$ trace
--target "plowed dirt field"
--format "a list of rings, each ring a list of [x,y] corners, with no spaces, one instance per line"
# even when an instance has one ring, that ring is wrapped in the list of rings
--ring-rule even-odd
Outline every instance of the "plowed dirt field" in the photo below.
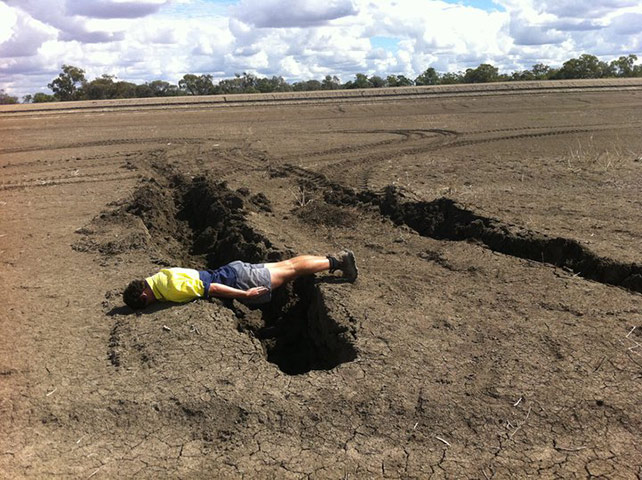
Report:
[[[642,466],[642,80],[613,81],[401,89],[384,93],[374,91],[17,106],[0,108],[0,278],[3,288],[0,312],[0,478],[422,478],[641,478]],[[235,259],[257,262],[308,253],[324,255],[347,246],[355,251],[361,274],[354,285],[326,273],[285,287],[263,311],[216,300],[152,308],[137,315],[122,304],[121,293],[131,279],[148,276],[164,266],[214,267]]]

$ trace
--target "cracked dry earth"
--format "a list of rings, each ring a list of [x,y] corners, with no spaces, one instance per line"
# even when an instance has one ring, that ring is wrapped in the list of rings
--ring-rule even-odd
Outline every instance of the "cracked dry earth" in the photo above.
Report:
[[[634,479],[642,476],[642,278],[640,244],[642,237],[642,89],[354,100],[155,109],[142,107],[88,111],[0,112],[0,261],[4,292],[0,314],[0,470],[3,478],[581,478]],[[122,305],[120,294],[130,279],[149,275],[163,266],[212,267],[239,257],[252,261],[286,258],[299,253],[325,254],[347,246],[355,250],[361,275],[354,285],[328,274],[304,279],[280,291],[271,305],[260,311],[216,300],[157,308],[137,316]]]

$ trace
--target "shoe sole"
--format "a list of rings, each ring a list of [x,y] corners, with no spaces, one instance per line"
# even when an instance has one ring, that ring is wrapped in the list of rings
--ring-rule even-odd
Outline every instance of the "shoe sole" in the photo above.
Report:
[[[353,251],[349,250],[346,251],[347,255],[347,259],[350,270],[354,271],[353,275],[346,275],[346,280],[347,278],[350,282],[354,282],[357,279],[358,275],[358,268],[356,264],[356,260]]]

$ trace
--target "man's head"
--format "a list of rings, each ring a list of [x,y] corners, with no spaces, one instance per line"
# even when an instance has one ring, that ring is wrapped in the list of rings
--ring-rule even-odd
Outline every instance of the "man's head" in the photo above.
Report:
[[[126,288],[123,293],[123,300],[129,307],[135,310],[145,308],[146,306],[154,301],[153,294],[145,281],[139,279],[131,282]]]

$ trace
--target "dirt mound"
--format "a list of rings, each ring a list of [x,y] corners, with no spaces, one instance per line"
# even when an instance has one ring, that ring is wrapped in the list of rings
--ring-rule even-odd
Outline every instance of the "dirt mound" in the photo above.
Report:
[[[246,221],[246,205],[243,198],[239,193],[231,191],[225,184],[206,177],[196,177],[190,181],[180,180],[174,182],[177,192],[178,206],[174,221],[182,221],[188,230],[191,243],[187,245],[192,255],[204,255],[208,268],[214,268],[238,259],[253,263],[259,263],[267,261],[279,261],[285,253],[274,247],[270,240],[248,225]]]
[[[160,266],[190,260],[185,255],[185,245],[190,243],[189,230],[176,218],[177,212],[176,199],[173,191],[153,178],[143,180],[130,198],[118,203],[115,208],[102,213],[76,232],[83,236],[71,246],[76,251],[93,251],[102,254],[102,260],[114,260],[116,256],[134,252],[150,255]]]
[[[152,244],[151,237],[144,224],[139,217],[123,217],[113,212],[102,214],[86,226],[75,231],[83,237],[71,245],[73,249],[80,252],[98,252],[106,257],[110,257],[137,250],[147,250]]]
[[[157,264],[192,266],[214,268],[238,258],[253,262],[279,259],[283,254],[273,248],[271,242],[250,228],[245,222],[246,206],[242,195],[227,188],[225,184],[205,177],[190,178],[173,174],[169,180],[151,178],[143,180],[130,199],[123,202],[115,209],[102,213],[87,225],[76,232],[83,236],[71,247],[78,251],[94,251],[109,257],[135,251],[150,254]],[[254,195],[250,200],[258,198]]]

